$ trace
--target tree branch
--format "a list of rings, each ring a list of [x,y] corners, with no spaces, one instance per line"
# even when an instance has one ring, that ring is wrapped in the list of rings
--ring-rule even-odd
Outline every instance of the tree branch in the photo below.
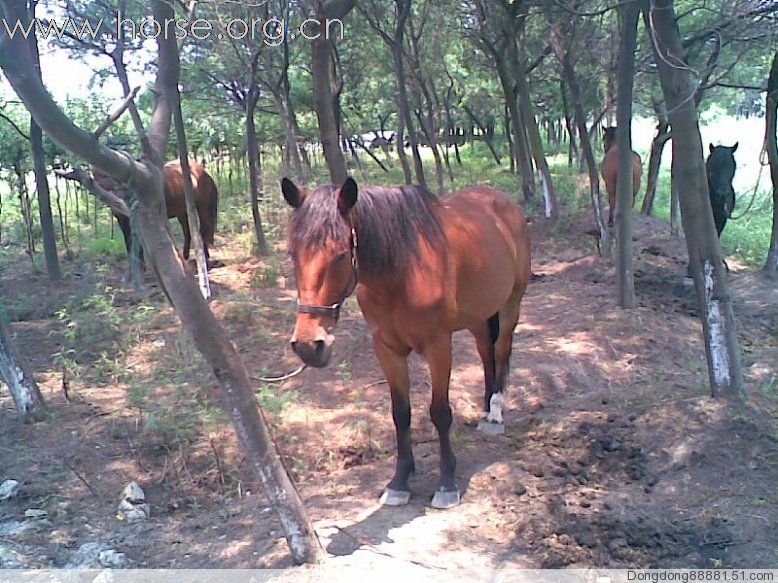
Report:
[[[23,132],[13,120],[9,117],[4,114],[5,113],[0,112],[0,119],[2,119],[12,126],[15,131],[23,138],[28,141],[30,140],[29,136]]]
[[[57,176],[80,183],[84,188],[112,209],[114,212],[124,216],[130,216],[130,211],[124,199],[118,196],[114,193],[100,186],[86,170],[78,168],[68,171],[55,168],[54,172]]]
[[[141,87],[137,86],[127,96],[121,105],[102,122],[98,128],[94,131],[92,135],[94,139],[98,139],[110,126],[117,121],[130,106]]]

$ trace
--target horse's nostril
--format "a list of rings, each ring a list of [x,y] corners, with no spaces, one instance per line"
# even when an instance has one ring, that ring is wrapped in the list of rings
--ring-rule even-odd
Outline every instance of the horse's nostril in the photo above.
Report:
[[[297,352],[297,341],[291,341],[290,344],[292,349],[296,354]]]
[[[317,356],[321,356],[325,348],[325,342],[322,340],[318,340],[314,342],[314,349]]]

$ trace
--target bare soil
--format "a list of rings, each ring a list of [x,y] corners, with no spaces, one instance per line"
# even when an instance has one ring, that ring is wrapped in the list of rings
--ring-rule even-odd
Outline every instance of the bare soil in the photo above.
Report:
[[[534,225],[533,270],[539,277],[529,286],[515,338],[505,435],[490,438],[476,431],[482,397],[482,369],[471,337],[456,334],[451,396],[462,505],[446,512],[428,507],[437,474],[437,438],[428,417],[429,376],[422,360],[412,357],[413,430],[417,465],[411,504],[399,509],[380,508],[378,498],[394,467],[394,440],[387,389],[372,350],[367,329],[354,300],[350,300],[338,330],[333,364],[325,370],[308,370],[282,383],[257,382],[258,396],[328,552],[354,559],[371,555],[431,568],[470,569],[505,567],[778,567],[778,387],[778,292],[774,283],[729,261],[748,391],[742,404],[710,399],[693,288],[684,284],[685,247],[668,236],[664,221],[638,216],[635,231],[637,309],[628,312],[616,309],[614,268],[596,259],[589,215],[581,215],[563,229],[546,232]],[[141,299],[121,286],[123,264],[100,276],[88,265],[72,266],[64,284],[51,285],[17,254],[6,250],[0,289],[18,342],[34,369],[52,412],[42,424],[22,425],[15,420],[8,393],[0,394],[0,481],[12,478],[24,483],[20,495],[0,504],[0,566],[66,566],[82,544],[94,542],[127,554],[135,567],[246,568],[290,566],[281,530],[248,471],[225,416],[197,390],[214,381],[184,336],[161,293],[150,284]],[[286,344],[293,325],[294,289],[290,265],[281,251],[270,263],[246,258],[243,250],[222,237],[214,255],[225,265],[213,271],[214,309],[243,355],[252,378],[282,374],[299,366]],[[108,368],[82,362],[82,375],[65,376],[51,357],[61,349],[65,331],[56,313],[69,298],[87,297],[106,280],[116,289],[113,304],[126,318],[141,306],[155,306]],[[149,520],[131,524],[116,518],[121,488],[134,479],[145,489],[152,511]],[[98,356],[112,345],[95,333],[95,345],[85,342],[78,351]],[[25,518],[27,509],[46,510],[44,518]],[[148,402],[139,404],[134,394],[142,389]]]

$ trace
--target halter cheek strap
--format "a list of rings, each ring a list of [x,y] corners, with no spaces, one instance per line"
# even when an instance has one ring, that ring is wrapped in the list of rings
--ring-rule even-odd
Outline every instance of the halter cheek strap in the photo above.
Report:
[[[352,268],[351,276],[346,288],[335,303],[329,306],[321,306],[305,304],[300,303],[299,298],[297,304],[297,313],[302,313],[321,316],[332,317],[336,321],[339,319],[341,307],[345,300],[352,294],[356,287],[358,282],[357,241],[357,236],[354,228],[352,225],[350,240],[350,252]]]

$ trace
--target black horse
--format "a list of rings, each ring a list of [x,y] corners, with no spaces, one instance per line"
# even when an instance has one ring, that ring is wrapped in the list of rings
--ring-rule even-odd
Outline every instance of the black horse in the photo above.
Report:
[[[706,162],[706,170],[710,201],[718,237],[720,237],[727,221],[731,217],[735,204],[735,194],[732,183],[736,169],[734,154],[738,147],[738,143],[731,147],[709,145],[710,153]]]

